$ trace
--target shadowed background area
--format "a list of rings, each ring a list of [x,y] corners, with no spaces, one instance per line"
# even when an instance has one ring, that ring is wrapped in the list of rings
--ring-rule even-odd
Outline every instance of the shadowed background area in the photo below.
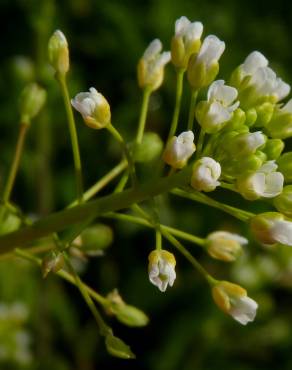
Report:
[[[103,295],[117,288],[126,301],[144,310],[150,317],[149,326],[138,329],[128,328],[108,318],[116,334],[127,342],[136,354],[138,359],[127,362],[110,357],[106,352],[95,323],[77,289],[68,285],[54,275],[42,280],[39,268],[18,259],[0,261],[0,369],[80,370],[109,369],[171,370],[220,369],[252,370],[281,368],[291,370],[292,251],[285,247],[266,251],[252,240],[241,259],[231,265],[211,260],[197,246],[189,245],[189,249],[212,274],[219,278],[233,281],[246,287],[260,307],[256,321],[245,328],[220,312],[214,304],[205,280],[177,253],[177,279],[173,288],[162,294],[148,282],[147,258],[155,243],[154,233],[139,226],[126,223],[101,220],[113,229],[113,241],[102,256],[79,262],[81,277]],[[70,141],[61,94],[47,61],[47,42],[54,29],[62,29],[69,43],[71,67],[68,80],[71,97],[93,86],[107,98],[111,105],[113,123],[128,141],[135,137],[142,97],[136,81],[136,64],[151,39],[160,38],[165,48],[169,50],[175,20],[183,15],[204,23],[204,35],[215,34],[227,44],[221,60],[219,77],[227,80],[231,72],[252,50],[260,50],[268,59],[282,80],[292,83],[292,31],[292,7],[289,1],[280,0],[269,6],[265,1],[212,1],[186,0],[182,1],[160,0],[144,1],[54,0],[1,0],[0,7],[2,46],[0,50],[0,159],[0,186],[2,190],[13,154],[17,133],[18,118],[17,105],[20,92],[27,82],[37,81],[48,91],[48,102],[29,132],[12,198],[25,211],[35,218],[63,208],[75,198],[75,183]],[[159,199],[163,222],[203,237],[215,229],[227,229],[250,236],[248,227],[217,210],[170,196]],[[94,131],[85,126],[77,114],[76,120],[84,172],[84,180],[86,189],[119,162],[121,154],[119,146],[103,131]],[[151,98],[146,130],[156,131],[165,140],[172,115],[175,95],[175,70],[169,65],[166,70],[165,83]],[[265,210],[265,204],[253,204],[223,190],[217,190],[216,196],[231,204],[255,211]],[[186,127],[190,90],[185,86],[179,126],[182,131]],[[141,178],[150,178],[152,169],[147,166],[140,171]],[[165,248],[172,250],[166,241]]]

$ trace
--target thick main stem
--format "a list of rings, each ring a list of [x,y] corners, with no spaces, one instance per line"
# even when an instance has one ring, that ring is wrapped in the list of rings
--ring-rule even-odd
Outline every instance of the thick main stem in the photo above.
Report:
[[[68,90],[65,75],[57,74],[56,77],[60,85],[66,111],[70,134],[73,154],[76,181],[77,193],[78,202],[82,204],[83,194],[83,189],[82,168],[78,140],[73,112],[72,109]]]
[[[3,194],[3,200],[5,204],[9,201],[15,180],[19,166],[20,160],[22,154],[25,138],[29,125],[30,124],[22,123],[19,128],[19,132],[16,147],[14,157],[10,170],[6,185],[5,186]]]
[[[175,135],[178,123],[179,116],[181,104],[183,88],[183,81],[185,70],[186,69],[177,69],[177,77],[176,94],[176,98],[174,111],[170,129],[168,137],[168,140]]]

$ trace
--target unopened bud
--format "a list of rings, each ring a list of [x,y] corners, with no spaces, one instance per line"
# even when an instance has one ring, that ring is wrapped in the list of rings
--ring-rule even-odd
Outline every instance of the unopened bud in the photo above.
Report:
[[[58,74],[64,75],[68,72],[69,68],[69,53],[68,44],[65,36],[60,30],[56,30],[51,37],[48,44],[48,48],[49,62]]]
[[[135,358],[135,354],[132,352],[130,347],[120,339],[117,337],[115,337],[112,333],[108,333],[110,334],[107,334],[105,339],[105,343],[108,353],[115,357],[121,358],[124,359],[130,359]]]
[[[105,249],[109,247],[113,240],[113,234],[112,230],[109,226],[102,224],[97,224],[90,227],[85,230],[81,233],[81,244],[80,249],[85,253],[90,256],[99,255],[101,250]]]
[[[17,215],[13,213],[6,207],[4,205],[0,205],[0,235],[2,235],[7,234],[16,230],[21,226],[21,219]]]
[[[266,126],[271,120],[273,115],[274,109],[274,104],[273,104],[269,102],[266,102],[256,108],[257,116],[257,120],[255,124],[255,126],[260,127]]]
[[[274,204],[277,210],[282,213],[286,216],[292,218],[292,185],[288,185],[283,188],[283,189],[282,193],[276,197],[273,201]]]
[[[46,100],[46,91],[36,83],[29,83],[23,90],[20,97],[20,109],[21,123],[25,124],[29,124],[31,120],[37,115],[43,106]]]
[[[286,182],[291,183],[292,181],[292,152],[286,152],[277,159],[278,167],[280,172],[284,175],[285,181]]]
[[[146,132],[143,136],[141,144],[137,144],[135,147],[134,152],[134,158],[136,162],[144,163],[149,162],[157,158],[161,154],[163,147],[163,143],[159,135],[154,132]]]
[[[283,150],[285,145],[283,141],[280,139],[268,139],[265,146],[262,150],[266,155],[268,160],[277,160],[280,156]]]
[[[166,163],[174,168],[180,169],[184,167],[189,159],[195,151],[196,149],[194,142],[194,135],[192,131],[188,131],[181,133],[178,137],[176,136],[172,137],[168,142],[164,151],[163,155],[163,159]]]

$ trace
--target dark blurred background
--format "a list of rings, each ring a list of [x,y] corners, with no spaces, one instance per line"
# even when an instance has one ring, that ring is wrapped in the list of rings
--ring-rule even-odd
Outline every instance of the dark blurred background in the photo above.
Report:
[[[147,328],[129,329],[109,318],[116,334],[127,342],[136,354],[138,359],[128,362],[116,359],[107,355],[95,323],[77,290],[51,275],[44,281],[38,268],[18,260],[5,260],[0,262],[0,369],[78,370],[109,369],[169,370],[231,369],[242,370],[275,369],[290,370],[292,366],[291,352],[292,342],[292,252],[287,248],[265,250],[252,241],[244,254],[233,266],[211,260],[195,246],[187,246],[206,268],[216,277],[242,284],[260,305],[256,321],[245,328],[223,314],[214,305],[206,283],[181,256],[177,255],[177,279],[174,287],[163,294],[149,283],[147,273],[147,256],[154,246],[154,234],[138,226],[102,220],[113,228],[114,241],[103,257],[93,259],[80,265],[82,278],[98,291],[105,294],[117,287],[126,301],[144,310],[152,318]],[[220,62],[220,78],[228,79],[231,71],[253,50],[259,50],[269,59],[272,66],[285,81],[292,84],[292,31],[292,2],[282,0],[272,3],[248,0],[243,1],[155,0],[150,1],[48,0],[0,0],[0,66],[1,70],[0,87],[0,188],[2,188],[12,159],[18,126],[17,104],[20,92],[26,83],[35,80],[48,90],[48,103],[30,130],[12,198],[26,212],[34,216],[39,216],[64,207],[75,198],[75,186],[71,150],[65,114],[59,89],[47,62],[47,42],[54,29],[61,29],[68,39],[71,58],[71,68],[68,79],[71,96],[92,86],[105,95],[111,104],[113,123],[129,141],[135,136],[142,95],[136,84],[136,64],[149,42],[157,36],[169,50],[175,20],[185,14],[191,21],[200,20],[204,25],[204,35],[214,34],[226,42],[226,49]],[[164,222],[201,236],[216,229],[225,229],[249,235],[247,227],[219,211],[184,200],[177,200],[170,196],[162,199],[161,217]],[[86,188],[117,164],[121,154],[120,150],[104,131],[92,131],[83,124],[80,117],[76,115]],[[164,85],[151,98],[147,129],[157,132],[164,140],[172,116],[175,87],[175,70],[168,65]],[[266,205],[244,202],[234,194],[218,191],[215,196],[236,205],[258,211],[265,209]],[[186,122],[189,92],[186,85],[180,122]],[[141,175],[146,178],[151,173],[149,168],[144,168]],[[165,248],[172,250],[166,242]]]

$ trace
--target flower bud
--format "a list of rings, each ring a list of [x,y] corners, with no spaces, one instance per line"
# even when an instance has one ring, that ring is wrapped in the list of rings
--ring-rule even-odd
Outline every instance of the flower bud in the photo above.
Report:
[[[206,239],[206,246],[208,254],[213,258],[227,262],[231,262],[235,261],[238,256],[242,254],[242,248],[241,246],[248,243],[247,239],[239,235],[228,232],[222,231],[217,231],[209,234]]]
[[[169,52],[162,52],[161,54],[162,46],[160,39],[154,39],[150,44],[139,61],[137,69],[138,75],[138,83],[141,88],[147,88],[151,91],[158,89],[161,85],[163,81],[164,75],[164,69],[165,65],[169,62],[171,57]]]
[[[237,91],[235,88],[228,86],[224,86],[225,82],[222,80],[218,80],[213,82],[210,86],[208,90],[208,101],[204,101],[200,102],[197,106],[196,113],[196,117],[200,125],[205,132],[210,134],[215,133],[222,129],[227,122],[232,118],[234,110],[239,106],[239,102],[234,102],[237,96]]]
[[[61,73],[59,74],[64,75],[68,72],[69,68],[69,55],[68,44],[65,35],[59,30],[58,30],[54,32],[54,33],[51,37],[48,44],[48,49],[49,61],[53,68],[55,69],[56,73]]]
[[[178,137],[175,136],[170,139],[167,144],[163,154],[163,159],[166,163],[174,168],[181,169],[186,165],[187,161],[192,155],[196,149],[194,142],[193,144],[194,139],[194,135],[192,131],[182,132]]]
[[[11,212],[12,211],[3,205],[0,205],[0,235],[2,235],[7,234],[16,230],[20,228],[21,224],[21,220],[19,216]]]
[[[158,287],[161,292],[165,292],[168,285],[172,287],[176,277],[175,268],[176,262],[175,258],[173,254],[165,250],[153,250],[148,257],[149,263],[148,267],[149,277],[150,282],[154,285]]]
[[[281,193],[283,188],[284,178],[281,172],[276,172],[277,166],[273,161],[268,161],[259,169],[255,172],[247,175],[243,175],[238,178],[236,185],[239,192],[245,199],[251,200],[255,200],[261,198],[271,198],[275,197]]]
[[[248,297],[245,289],[240,286],[236,284],[231,283],[227,281],[221,281],[213,286],[212,291],[212,295],[215,302],[220,309],[224,312],[230,315],[237,321],[243,325],[245,325],[249,322],[254,321],[258,305],[254,300]]]
[[[124,359],[131,359],[135,358],[135,354],[131,351],[131,348],[120,339],[117,337],[115,337],[112,333],[108,333],[110,334],[107,334],[105,339],[105,343],[108,353],[115,357],[121,358]]]
[[[41,270],[42,268],[42,274],[44,278],[52,271],[55,273],[62,269],[64,266],[64,257],[62,253],[58,253],[50,252],[43,258],[42,263]]]
[[[110,106],[109,104],[102,94],[99,93],[95,88],[91,87],[88,92],[82,92],[77,94],[74,99],[71,99],[71,104],[82,116],[86,125],[94,129],[101,129],[105,127],[110,124],[111,118]]]
[[[268,160],[277,160],[280,156],[283,150],[285,145],[283,141],[280,139],[268,139],[266,142],[265,146],[262,150],[266,155]]]
[[[89,256],[93,256],[100,255],[101,251],[109,247],[113,240],[113,234],[112,230],[109,226],[102,224],[97,224],[90,227],[83,231],[80,236],[81,238],[80,249],[84,252]]]
[[[255,108],[251,108],[246,111],[246,119],[245,124],[249,127],[253,126],[254,124],[257,120],[257,110]]]
[[[284,175],[285,181],[286,182],[291,183],[292,181],[292,152],[286,152],[278,158],[277,163],[278,163],[279,171]]]
[[[273,212],[267,212],[254,216],[251,220],[251,229],[256,238],[260,243],[267,244],[273,244],[278,243],[290,246],[292,246],[292,222],[285,219],[281,213]]]
[[[107,297],[110,303],[108,307],[109,313],[114,314],[120,322],[128,326],[133,327],[141,327],[147,325],[149,321],[149,319],[145,313],[139,309],[133,306],[129,305],[124,302],[122,298],[119,294],[117,290],[112,291]]]
[[[146,132],[143,136],[141,144],[137,144],[135,145],[134,154],[134,160],[137,162],[143,163],[150,162],[157,158],[159,156],[160,156],[163,149],[163,142],[157,133],[153,132]]]
[[[194,22],[192,23],[184,16],[175,21],[175,34],[172,39],[171,44],[171,55],[172,63],[178,68],[186,69],[188,64],[189,59],[191,55],[196,53],[199,51],[201,44],[201,40],[200,40],[203,30],[203,26],[201,22]]]
[[[218,180],[221,174],[221,168],[220,164],[213,159],[209,157],[203,157],[195,162],[193,169],[191,180],[191,186],[195,189],[199,191],[203,191],[208,192],[213,191],[220,183]]]
[[[218,61],[224,51],[225,47],[225,43],[220,40],[214,35],[210,35],[205,38],[198,54],[191,57],[189,63],[187,72],[188,80],[192,88],[196,90],[209,85],[215,78],[219,71],[219,65]]]
[[[292,218],[292,185],[288,185],[283,188],[283,189],[282,193],[277,196],[273,201],[274,205],[278,211],[282,213],[286,216]]]
[[[265,126],[265,130],[272,138],[276,138],[283,139],[288,138],[292,136],[292,99],[290,99],[282,108],[276,107],[273,115],[270,120]]]
[[[20,97],[20,110],[21,122],[24,124],[29,124],[31,120],[37,115],[42,108],[46,100],[46,91],[36,83],[29,83],[23,90]]]
[[[274,111],[275,105],[269,102],[266,102],[256,107],[257,119],[255,123],[255,126],[258,127],[264,127],[271,121]]]
[[[242,109],[238,108],[233,111],[233,114],[230,120],[224,127],[225,130],[234,130],[238,132],[248,132],[248,128],[245,124],[246,120],[246,114]]]
[[[260,131],[256,131],[256,132],[249,133],[251,132],[246,133],[238,134],[230,143],[228,150],[230,154],[240,158],[240,156],[244,157],[250,154],[254,154],[257,150],[263,147],[267,139],[265,135]]]

